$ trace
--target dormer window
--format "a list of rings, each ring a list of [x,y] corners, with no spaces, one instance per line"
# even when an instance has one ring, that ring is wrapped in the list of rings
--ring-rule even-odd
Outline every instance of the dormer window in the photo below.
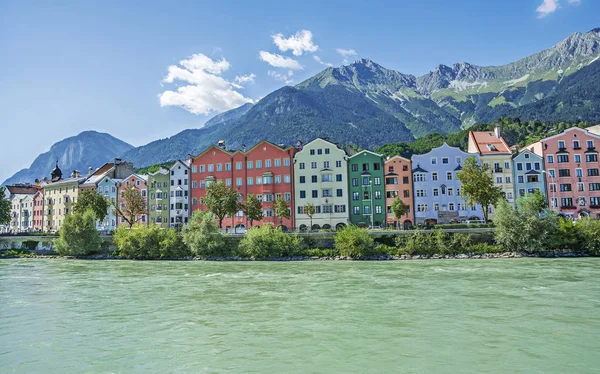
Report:
[[[488,144],[486,145],[489,150],[492,151],[497,151],[497,148],[492,144]]]

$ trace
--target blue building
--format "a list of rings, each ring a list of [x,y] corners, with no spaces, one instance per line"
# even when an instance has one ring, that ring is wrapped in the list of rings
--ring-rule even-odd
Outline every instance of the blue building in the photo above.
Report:
[[[515,194],[516,198],[539,191],[546,197],[546,194],[544,168],[544,162],[542,157],[534,153],[528,149],[524,149],[513,156],[513,175]]]
[[[461,193],[461,184],[455,175],[461,170],[464,160],[472,155],[457,148],[444,144],[424,155],[412,155],[414,202],[415,221],[417,225],[424,224],[447,223],[459,222],[469,219],[484,219],[480,206],[468,206]],[[478,155],[473,156],[479,160]]]
[[[116,206],[118,197],[117,191],[118,189],[118,184],[122,179],[114,179],[106,175],[97,185],[97,189],[98,193],[104,196],[109,200],[111,204],[108,209],[108,215],[101,221],[97,221],[97,231],[111,231],[116,230],[117,219],[117,215],[114,207]]]

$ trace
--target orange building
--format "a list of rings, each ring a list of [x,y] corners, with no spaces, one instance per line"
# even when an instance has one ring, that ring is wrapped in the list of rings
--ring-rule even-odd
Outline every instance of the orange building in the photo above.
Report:
[[[412,169],[410,160],[399,156],[395,156],[386,160],[384,165],[386,198],[386,224],[395,228],[407,228],[413,225],[414,221],[414,208],[412,192],[413,191],[412,178]],[[398,196],[402,202],[408,206],[407,212],[399,219],[396,218],[391,209],[392,203]]]

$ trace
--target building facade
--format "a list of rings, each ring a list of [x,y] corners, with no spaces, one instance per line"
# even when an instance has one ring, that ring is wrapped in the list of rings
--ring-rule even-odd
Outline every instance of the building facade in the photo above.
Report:
[[[34,231],[43,231],[43,225],[44,205],[44,201],[43,188],[40,187],[36,193],[33,198],[33,227],[32,225]]]
[[[317,138],[305,145],[295,154],[293,162],[294,188],[294,197],[295,227],[301,231],[327,229],[336,229],[347,226],[350,221],[348,205],[349,190],[348,181],[348,158],[345,152],[335,144],[321,138]],[[306,212],[307,203],[315,206],[315,213],[311,218]]]
[[[598,161],[598,152],[596,148],[600,143],[600,136],[584,129],[574,127],[566,130],[560,134],[549,137],[531,145],[526,148],[543,157],[546,169],[546,189],[550,204],[550,208],[563,216],[572,218],[585,217],[600,218],[600,167]]]
[[[119,182],[117,187],[118,199],[117,203],[121,211],[126,208],[127,203],[124,199],[125,193],[127,189],[134,188],[139,191],[140,194],[144,200],[145,204],[145,212],[141,214],[136,215],[135,223],[138,223],[144,225],[148,225],[148,193],[147,176],[134,173],[125,178]],[[120,216],[117,211],[118,220],[117,218],[117,227],[123,225],[129,226],[128,224],[123,216]]]
[[[116,230],[117,226],[117,214],[115,208],[118,203],[118,187],[121,179],[114,179],[107,175],[105,175],[97,184],[97,191],[107,199],[110,203],[107,212],[107,216],[102,220],[97,221],[96,226],[98,231],[109,232]]]
[[[34,207],[33,199],[38,190],[35,186],[28,184],[17,184],[15,185],[6,186],[6,198],[10,203],[11,208],[10,215],[10,221],[8,225],[8,230],[13,233],[33,231],[33,213]]]
[[[75,170],[72,172],[71,176],[67,178],[63,178],[62,173],[57,164],[51,174],[51,181],[43,186],[44,204],[44,231],[53,232],[59,231],[63,223],[66,216],[73,213],[73,207],[76,202],[79,195],[80,186],[87,178],[80,175],[79,171]]]
[[[516,199],[539,191],[542,195],[546,196],[546,188],[543,158],[528,149],[524,149],[513,156],[513,165],[514,195]]]
[[[188,223],[190,208],[190,175],[189,162],[184,162],[179,160],[174,163],[169,172],[170,177],[169,198],[169,210],[168,215],[170,218],[170,227],[175,228],[180,228]]]
[[[512,151],[501,135],[500,126],[497,125],[493,131],[473,132],[469,132],[468,145],[468,153],[479,155],[480,162],[490,168],[495,186],[500,188],[504,197],[511,206],[515,207],[514,187],[512,167]],[[495,214],[495,209],[492,205],[489,212],[489,219],[493,218]]]
[[[386,215],[385,210],[386,206],[384,176],[384,163],[382,155],[377,154],[367,150],[364,150],[348,158],[348,174],[350,210],[350,223],[360,226],[381,226],[385,224],[386,220]]]
[[[384,166],[385,177],[386,219],[386,225],[395,228],[408,228],[413,225],[414,221],[413,189],[411,160],[398,156],[394,156],[386,160]],[[398,197],[408,208],[406,214],[397,219],[392,211],[392,203]]]
[[[223,143],[221,146],[212,146],[197,156],[192,158],[191,165],[192,183],[191,187],[192,210],[205,210],[202,200],[206,193],[206,186],[213,182],[220,182],[235,189],[239,194],[240,201],[244,201],[249,194],[255,195],[262,202],[263,218],[260,222],[253,222],[253,224],[263,224],[268,223],[278,227],[281,223],[285,228],[290,229],[294,227],[293,169],[292,162],[296,148],[276,145],[267,141],[262,141],[246,151],[246,149],[227,151]],[[249,225],[248,217],[240,210],[234,216],[226,218],[223,223],[225,229],[239,233],[245,231]],[[281,219],[275,216],[274,203],[279,196],[286,201],[290,209],[290,218]]]
[[[161,168],[158,171],[148,174],[148,201],[149,209],[148,213],[149,217],[149,224],[162,228],[170,228],[170,222],[169,218],[170,210],[170,175],[171,171],[169,169]]]
[[[444,144],[424,155],[413,155],[411,159],[413,168],[412,173],[413,178],[415,223],[419,225],[428,224],[460,222],[466,220],[483,220],[483,215],[480,206],[468,206],[461,194],[461,184],[456,175],[462,168],[464,160],[472,155],[457,148]],[[479,155],[473,155],[478,159]]]

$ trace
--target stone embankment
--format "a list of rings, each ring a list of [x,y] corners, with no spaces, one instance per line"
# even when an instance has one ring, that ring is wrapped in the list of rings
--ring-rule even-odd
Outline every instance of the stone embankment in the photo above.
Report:
[[[413,255],[390,255],[386,254],[369,256],[357,259],[345,256],[335,256],[315,257],[307,256],[285,257],[261,259],[238,257],[216,258],[201,258],[191,257],[164,259],[146,259],[150,260],[187,261],[276,261],[284,262],[287,261],[381,261],[404,260],[423,260],[446,259],[499,259],[522,258],[562,258],[587,257],[588,255],[584,253],[565,251],[546,251],[548,252],[531,253],[509,252],[498,253],[468,254],[442,255],[433,254]],[[9,255],[0,255],[0,258],[21,258],[19,257],[46,259],[70,259],[93,260],[125,260],[126,258],[104,254],[80,257],[68,256],[62,256],[46,254],[32,254],[27,256]]]

